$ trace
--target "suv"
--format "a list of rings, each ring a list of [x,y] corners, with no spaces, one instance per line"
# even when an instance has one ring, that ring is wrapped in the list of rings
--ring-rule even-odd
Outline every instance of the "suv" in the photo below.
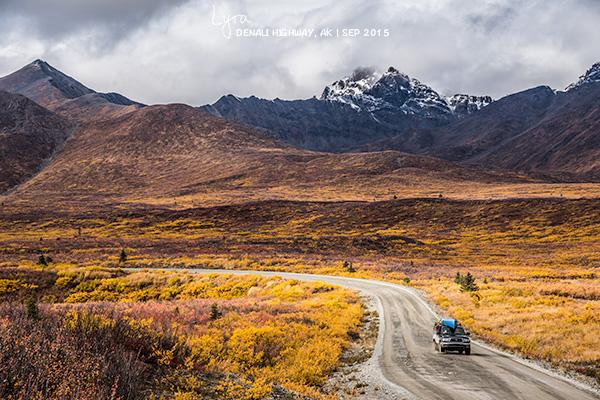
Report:
[[[470,355],[471,351],[471,342],[469,335],[457,320],[445,318],[434,324],[433,341],[435,349],[443,353],[447,351],[458,351],[461,355],[464,351],[465,355]]]

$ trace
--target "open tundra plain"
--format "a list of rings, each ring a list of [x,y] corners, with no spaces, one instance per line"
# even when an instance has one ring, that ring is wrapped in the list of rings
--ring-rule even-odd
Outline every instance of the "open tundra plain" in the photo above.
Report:
[[[256,343],[248,350],[261,360],[254,368],[271,368],[263,352],[273,351],[278,357],[296,347],[285,338],[290,319],[264,305],[279,302],[278,295],[298,305],[297,296],[304,296],[306,302],[328,314],[327,307],[321,289],[306,288],[288,280],[281,294],[265,294],[269,300],[261,304],[260,281],[230,282],[221,290],[215,276],[211,281],[215,291],[188,289],[177,273],[159,276],[160,287],[152,275],[124,273],[121,268],[209,268],[312,273],[388,281],[422,291],[439,313],[459,318],[479,340],[568,373],[575,372],[590,385],[598,382],[600,350],[598,334],[600,309],[599,251],[600,231],[600,200],[539,199],[535,200],[463,201],[423,199],[380,202],[296,202],[266,201],[252,204],[178,210],[162,209],[73,214],[35,213],[3,214],[0,234],[3,293],[4,299],[17,299],[16,294],[36,293],[42,303],[57,304],[51,308],[41,307],[43,315],[72,309],[63,303],[97,304],[93,310],[108,308],[114,321],[121,321],[121,314],[113,312],[109,302],[135,302],[130,307],[170,307],[175,314],[133,315],[157,331],[156,323],[197,324],[196,318],[209,318],[209,308],[186,314],[190,299],[238,299],[251,305],[252,312],[272,314],[264,323],[276,327],[283,323],[282,330],[270,339],[259,332],[248,333]],[[507,398],[528,398],[528,386],[519,386],[493,363],[507,358],[475,346],[472,357],[486,357],[497,385],[487,383],[473,391],[454,388],[452,393],[430,387],[464,379],[470,367],[440,381],[439,363],[474,365],[466,356],[438,354],[428,345],[431,316],[418,323],[395,313],[412,306],[400,302],[389,312],[387,356],[397,361],[385,371],[399,386],[413,389],[427,398],[467,398],[465,392],[477,399],[487,392],[509,394]],[[306,362],[317,368],[317,377],[295,379],[287,372],[269,375],[258,372],[240,374],[255,385],[257,376],[314,397],[335,367],[340,351],[358,339],[362,308],[347,309],[341,306],[343,311],[332,326],[333,314],[321,322],[303,309],[289,310],[310,325],[322,324],[312,337],[314,346]],[[205,370],[239,374],[242,368],[225,362],[218,349],[236,347],[222,326],[209,320],[208,324],[223,334],[218,343],[206,340]],[[542,398],[573,398],[556,388],[551,379],[535,391]],[[457,272],[474,274],[478,291],[463,291],[454,280]],[[416,361],[437,371],[431,376],[422,371],[405,377],[398,376]],[[417,333],[420,356],[414,359],[402,351],[412,343]],[[327,342],[333,338],[328,329],[335,329],[339,338],[334,351]],[[52,258],[48,266],[35,265],[41,253]],[[394,295],[385,291],[378,294],[382,302],[393,301]],[[139,359],[154,368],[158,361],[151,357]],[[323,352],[335,360],[326,361],[315,357]],[[125,249],[127,261],[119,262],[121,249]],[[234,323],[226,328],[231,332],[238,327]],[[208,307],[214,300],[201,300]],[[525,372],[521,379],[533,379]]]

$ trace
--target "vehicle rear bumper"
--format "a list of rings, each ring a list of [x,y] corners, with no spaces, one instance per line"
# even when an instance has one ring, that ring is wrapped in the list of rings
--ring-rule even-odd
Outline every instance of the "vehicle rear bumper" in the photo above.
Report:
[[[446,350],[454,351],[465,350],[470,349],[470,344],[456,343],[442,343],[441,345],[441,349]]]

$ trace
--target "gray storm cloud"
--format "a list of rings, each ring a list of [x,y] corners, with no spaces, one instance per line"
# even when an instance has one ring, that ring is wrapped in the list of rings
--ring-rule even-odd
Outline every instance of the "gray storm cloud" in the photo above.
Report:
[[[91,1],[67,0],[2,0],[2,20],[9,20],[16,17],[22,17],[29,25],[30,34],[37,34],[47,40],[55,40],[87,30],[94,30],[113,42],[117,42],[130,31],[136,29],[161,13],[186,1],[187,0],[113,0]],[[9,26],[11,21],[5,21]]]
[[[75,0],[3,0],[0,5],[0,74],[4,75],[37,58],[42,58],[96,90],[120,92],[144,103],[184,102],[196,105],[214,101],[223,94],[254,95],[270,98],[304,98],[320,94],[324,86],[352,72],[359,65],[372,65],[382,71],[391,65],[447,94],[456,93],[488,94],[498,97],[544,83],[561,90],[600,58],[600,7],[597,1],[587,0],[443,0],[361,1],[308,0],[304,2],[253,0],[212,1],[196,0],[101,0],[83,2]],[[346,38],[326,39],[224,38],[221,29],[213,24],[213,4],[217,23],[228,16],[245,14],[250,22],[243,27],[373,28],[390,30],[387,38]]]

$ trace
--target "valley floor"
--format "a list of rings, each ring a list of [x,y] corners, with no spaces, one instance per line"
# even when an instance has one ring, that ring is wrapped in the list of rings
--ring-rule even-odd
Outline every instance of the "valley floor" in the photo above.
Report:
[[[114,210],[59,213],[54,211],[6,210],[0,211],[0,264],[12,268],[36,261],[40,254],[50,255],[55,261],[81,267],[99,266],[105,268],[119,266],[119,254],[123,247],[127,253],[126,267],[172,267],[250,269],[316,273],[386,280],[421,289],[447,314],[460,319],[477,336],[505,349],[587,377],[590,382],[600,382],[600,340],[596,334],[600,329],[600,199],[545,199],[459,201],[444,199],[409,199],[380,202],[309,202],[269,201],[240,205],[174,210],[166,209]],[[476,287],[465,291],[455,279],[457,273],[474,275]]]

